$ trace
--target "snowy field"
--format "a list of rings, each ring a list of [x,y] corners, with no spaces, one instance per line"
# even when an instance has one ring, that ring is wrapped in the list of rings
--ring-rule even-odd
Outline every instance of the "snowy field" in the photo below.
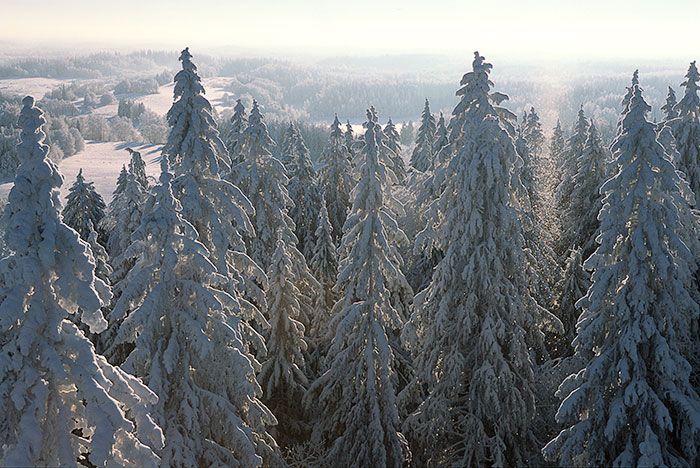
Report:
[[[157,178],[160,171],[160,167],[157,161],[161,147],[157,145],[145,145],[137,144],[133,145],[123,142],[108,142],[100,143],[87,141],[85,150],[76,155],[62,160],[59,164],[60,170],[64,177],[64,182],[61,188],[62,199],[64,199],[77,174],[82,167],[86,180],[94,182],[96,189],[108,204],[111,199],[116,180],[123,164],[128,164],[130,156],[125,148],[129,147],[140,152],[146,164],[147,176]],[[0,199],[4,205],[13,183],[0,184]]]
[[[56,88],[61,84],[72,80],[62,80],[47,78],[21,78],[17,79],[0,79],[0,93],[5,94],[18,95],[23,96],[30,95],[40,99],[48,92]]]

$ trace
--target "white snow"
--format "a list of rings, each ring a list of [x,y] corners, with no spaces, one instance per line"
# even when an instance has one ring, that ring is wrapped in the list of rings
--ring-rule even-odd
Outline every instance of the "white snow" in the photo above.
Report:
[[[161,146],[157,145],[130,144],[126,142],[86,142],[85,150],[60,162],[58,167],[65,178],[61,190],[61,196],[64,201],[70,187],[81,167],[86,180],[94,182],[97,191],[108,204],[112,198],[112,194],[122,165],[128,165],[130,156],[126,149],[128,147],[140,152],[146,163],[146,172],[149,177],[157,177],[160,171],[157,160],[160,155]],[[0,201],[4,205],[13,183],[0,184]]]

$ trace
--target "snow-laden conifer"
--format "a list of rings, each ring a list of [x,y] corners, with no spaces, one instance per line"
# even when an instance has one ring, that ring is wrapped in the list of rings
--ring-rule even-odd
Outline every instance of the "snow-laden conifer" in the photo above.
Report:
[[[667,122],[674,119],[678,116],[678,110],[674,108],[677,104],[677,100],[674,89],[669,86],[665,103],[661,108],[664,114],[663,122]]]
[[[129,172],[133,174],[136,179],[141,185],[144,191],[148,191],[149,187],[149,183],[146,174],[146,164],[141,155],[140,152],[134,150],[130,148],[126,148],[130,155]]]
[[[356,466],[396,467],[408,462],[409,450],[399,427],[399,416],[396,401],[397,383],[395,350],[391,348],[392,336],[401,326],[404,318],[391,299],[393,291],[407,291],[408,286],[400,270],[400,258],[394,242],[404,236],[396,224],[395,213],[403,209],[390,192],[394,175],[379,151],[376,134],[381,130],[368,114],[359,183],[353,191],[353,207],[346,223],[341,250],[344,254],[336,287],[343,295],[334,308],[335,336],[328,353],[328,370],[313,383],[307,396],[307,406],[319,410],[314,433],[328,447],[325,462],[340,466]]]
[[[391,118],[389,118],[387,124],[383,127],[383,132],[386,137],[385,143],[392,151],[398,155],[400,155],[401,151],[400,136],[393,123]]]
[[[411,156],[411,165],[416,169],[424,172],[430,169],[433,164],[433,157],[434,141],[436,130],[436,124],[435,119],[431,112],[429,102],[426,98],[421,117],[421,123],[418,130],[415,147]]]
[[[543,450],[548,458],[568,466],[697,466],[698,433],[700,429],[700,399],[689,382],[690,366],[684,353],[688,342],[689,321],[698,315],[699,308],[693,297],[695,260],[698,245],[695,220],[680,189],[684,183],[656,138],[654,125],[645,119],[650,107],[644,100],[640,89],[636,84],[619,134],[611,146],[619,172],[605,183],[601,189],[605,194],[600,219],[599,247],[583,266],[593,270],[592,285],[581,303],[583,310],[577,325],[577,336],[574,342],[576,354],[586,358],[586,365],[581,371],[568,377],[559,388],[558,394],[563,400],[555,418],[566,427]]]
[[[684,95],[674,108],[679,115],[671,124],[676,141],[677,149],[680,155],[680,164],[678,168],[684,172],[692,190],[696,197],[700,197],[700,97],[698,93],[698,88],[700,80],[700,75],[696,66],[696,62],[692,62],[685,76],[686,80],[680,85],[685,88]]]
[[[32,97],[26,97],[18,120],[22,132],[18,152],[21,162],[3,219],[7,225],[6,240],[11,254],[0,261],[0,454],[0,463],[4,466],[76,466],[78,462],[91,466],[158,466],[160,460],[153,452],[162,446],[162,432],[148,414],[148,407],[157,401],[157,397],[135,378],[96,355],[93,346],[68,317],[81,310],[81,319],[94,333],[103,330],[107,324],[99,308],[110,299],[110,288],[94,275],[95,263],[91,260],[88,245],[80,240],[76,232],[61,221],[59,191],[63,179],[55,164],[48,159],[48,146],[43,143],[45,118]]]
[[[329,141],[321,156],[319,173],[321,188],[325,198],[329,218],[335,243],[339,242],[342,235],[342,228],[347,217],[351,202],[350,193],[354,185],[353,173],[351,161],[351,155],[346,138],[342,131],[337,115],[330,129]]]
[[[563,275],[563,281],[559,298],[558,297],[559,310],[557,315],[563,324],[564,332],[556,341],[557,343],[552,351],[554,356],[568,356],[572,354],[573,350],[572,343],[576,335],[576,324],[581,311],[576,305],[579,300],[586,295],[587,290],[590,285],[590,273],[583,269],[583,264],[584,260],[581,248],[577,248],[572,250],[566,263]]]
[[[317,224],[316,239],[316,244],[314,248],[314,253],[309,265],[313,274],[322,287],[316,304],[317,310],[315,314],[316,319],[307,333],[313,347],[318,347],[326,340],[328,333],[328,322],[332,308],[337,300],[337,294],[334,289],[337,278],[338,268],[338,261],[336,247],[332,235],[332,228],[324,199]]]
[[[284,240],[279,239],[268,270],[269,284],[267,291],[268,315],[270,323],[267,341],[267,354],[262,364],[258,377],[264,392],[264,400],[278,420],[278,425],[272,432],[278,442],[285,446],[304,440],[308,429],[304,421],[304,411],[302,400],[308,384],[306,373],[306,365],[304,356],[307,350],[307,344],[304,337],[305,327],[300,321],[300,317],[313,315],[313,310],[301,310],[312,305],[309,298],[302,299],[303,292],[295,285],[296,277],[294,270],[293,259]]]
[[[91,227],[98,226],[103,217],[104,219],[106,206],[100,194],[96,192],[93,182],[87,182],[82,173],[82,169],[80,169],[75,181],[69,190],[65,207],[62,213],[64,223],[76,230],[82,239],[87,241],[90,233]]]
[[[173,192],[182,205],[182,216],[195,227],[198,239],[205,247],[219,273],[231,280],[223,286],[230,295],[236,296],[241,306],[240,311],[244,319],[257,322],[260,327],[265,327],[266,323],[261,311],[264,307],[265,298],[261,288],[265,281],[265,275],[260,264],[252,260],[246,249],[245,238],[255,236],[250,217],[255,213],[251,203],[238,186],[221,177],[231,173],[230,158],[218,132],[211,105],[204,96],[205,92],[188,48],[184,48],[179,58],[183,68],[175,75],[174,101],[167,115],[170,132],[162,154],[169,160],[174,176],[172,184]],[[258,348],[263,349],[260,336],[252,335],[245,338]]]
[[[441,149],[449,143],[447,127],[446,128],[444,116],[442,112],[441,112],[437,123],[433,146],[433,156],[439,153]],[[430,170],[434,165],[434,161],[433,159]]]
[[[451,176],[445,178],[444,189],[436,202],[439,212],[435,241],[445,255],[435,269],[431,284],[416,297],[416,309],[410,324],[418,341],[413,344],[417,379],[411,384],[420,390],[427,386],[428,394],[404,425],[417,448],[430,463],[470,466],[523,466],[534,441],[529,426],[534,414],[533,369],[527,336],[536,334],[537,305],[529,294],[523,251],[523,238],[511,185],[518,183],[511,172],[514,166],[521,164],[510,135],[502,126],[489,98],[491,65],[476,52],[472,71],[463,78],[461,108],[455,111],[464,122],[460,138],[461,150],[444,168]]]
[[[241,146],[243,139],[243,134],[247,125],[247,120],[245,108],[240,99],[237,99],[233,114],[230,119],[230,127],[227,135],[226,136],[225,143],[232,161],[232,167],[241,162],[242,158],[242,150]]]
[[[565,243],[573,248],[581,248],[583,260],[587,259],[596,248],[595,241],[599,225],[598,214],[602,206],[602,196],[599,190],[606,178],[606,167],[607,155],[594,123],[591,122],[583,149],[577,163],[577,173],[573,175],[573,182],[571,196],[565,216],[570,222],[562,233]]]
[[[133,173],[127,172],[125,184],[121,192],[117,193],[110,203],[105,217],[101,220],[100,227],[107,237],[107,249],[112,259],[122,254],[131,241],[131,234],[139,227],[148,194],[144,191],[143,187]]]
[[[288,188],[289,196],[293,202],[289,210],[289,214],[293,221],[298,242],[297,247],[304,255],[307,261],[312,258],[315,241],[316,224],[321,202],[321,188],[318,182],[318,178],[302,135],[297,131],[293,138],[294,147],[288,167],[290,168]]]
[[[276,444],[265,428],[276,421],[259,399],[262,393],[254,375],[261,367],[249,352],[245,337],[251,335],[250,325],[240,318],[240,304],[235,295],[228,294],[222,286],[230,280],[217,270],[193,225],[184,218],[179,201],[174,196],[167,158],[162,158],[160,184],[155,187],[153,201],[125,254],[135,260],[124,281],[125,286],[114,313],[120,315],[127,308],[134,308],[119,325],[114,344],[134,343],[122,367],[140,377],[160,398],[155,413],[164,432],[166,443],[162,453],[163,465],[180,467],[201,466],[259,466],[278,459]]]
[[[525,120],[524,136],[528,143],[531,151],[536,160],[541,157],[544,148],[545,138],[542,130],[539,116],[534,107],[531,107],[530,111]]]
[[[356,139],[355,141],[354,131],[351,124],[349,120],[346,123],[345,130],[344,134],[345,144],[351,156],[351,162],[355,153],[355,147]]]

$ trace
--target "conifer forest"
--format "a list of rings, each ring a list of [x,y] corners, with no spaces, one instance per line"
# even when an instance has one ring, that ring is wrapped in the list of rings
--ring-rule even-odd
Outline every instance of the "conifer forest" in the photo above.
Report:
[[[0,467],[290,467],[294,468],[505,467],[699,467],[700,459],[700,74],[698,70],[700,5],[691,1],[560,4],[503,0],[503,7],[473,0],[459,6],[448,1],[388,0],[387,4],[302,1],[220,5],[204,0],[202,8],[155,0],[151,3],[66,0],[34,9],[13,0],[0,6],[0,342]]]

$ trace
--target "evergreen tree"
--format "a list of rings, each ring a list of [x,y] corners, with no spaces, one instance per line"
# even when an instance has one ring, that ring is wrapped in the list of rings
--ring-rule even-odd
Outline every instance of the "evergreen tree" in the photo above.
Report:
[[[283,135],[279,159],[284,165],[287,170],[291,170],[291,166],[294,162],[294,158],[297,148],[297,142],[300,135],[293,122],[291,122]]]
[[[639,71],[637,68],[633,73],[631,81],[631,86],[626,88],[627,90],[625,94],[622,99],[621,104],[622,111],[618,120],[617,125],[617,132],[618,136],[622,129],[622,121],[624,117],[627,113],[629,109],[630,102],[633,92],[634,86],[639,85]]]
[[[562,321],[564,332],[556,341],[553,351],[553,356],[570,356],[573,352],[572,343],[576,335],[576,324],[581,311],[575,306],[579,300],[585,296],[590,284],[590,273],[583,269],[583,259],[581,247],[572,250],[566,264],[563,276],[563,282],[560,295],[558,300],[559,308],[558,318]]]
[[[672,87],[669,86],[666,100],[665,105],[660,108],[664,113],[664,122],[670,121],[678,117],[678,110],[676,109],[677,101],[676,97],[675,92]]]
[[[121,193],[125,190],[127,182],[128,172],[125,165],[122,165],[122,168],[120,172],[116,182],[115,189],[113,192],[112,197],[113,199],[117,197]]]
[[[228,294],[221,285],[230,280],[217,270],[193,225],[184,218],[180,202],[174,197],[167,158],[162,158],[160,184],[154,188],[154,201],[135,234],[125,255],[137,259],[124,280],[125,287],[119,302],[115,306],[115,314],[122,315],[126,307],[134,307],[118,327],[114,344],[135,343],[122,366],[142,378],[160,398],[156,414],[165,434],[165,447],[162,452],[162,465],[180,467],[203,466],[259,466],[278,459],[277,447],[265,426],[275,424],[275,418],[259,399],[262,392],[254,376],[260,365],[248,352],[244,337],[252,334],[246,322],[240,319],[240,304],[235,295]]]
[[[577,163],[577,173],[573,175],[573,182],[570,202],[565,217],[571,221],[566,230],[562,233],[567,245],[582,249],[582,258],[587,259],[595,249],[595,240],[599,225],[598,214],[602,206],[602,196],[599,190],[606,178],[606,169],[605,165],[607,156],[595,126],[592,122],[588,130],[588,135],[582,151]]]
[[[337,300],[337,295],[334,289],[338,271],[338,261],[336,249],[332,236],[332,227],[330,223],[325,201],[324,199],[317,224],[316,243],[313,256],[310,262],[311,271],[322,287],[317,306],[322,308],[315,313],[317,321],[312,323],[307,335],[311,341],[312,347],[318,348],[320,342],[325,341],[327,333],[328,320],[333,306]]]
[[[316,223],[320,209],[321,195],[321,189],[318,182],[317,176],[310,158],[309,152],[301,135],[297,131],[294,137],[294,148],[290,165],[290,178],[288,186],[289,195],[293,203],[289,210],[289,214],[293,221],[298,242],[297,247],[304,255],[307,260],[312,259],[315,242]]]
[[[401,128],[400,133],[400,141],[402,145],[407,146],[411,145],[414,141],[415,137],[415,131],[413,122],[409,121],[408,123],[404,123]]]
[[[411,157],[411,165],[418,170],[424,172],[430,169],[433,164],[433,148],[436,129],[435,119],[430,110],[429,102],[426,98],[423,111],[421,117],[421,122],[416,140],[416,144]]]
[[[76,230],[82,239],[87,241],[90,233],[91,227],[97,226],[104,217],[106,206],[101,196],[96,192],[93,182],[87,182],[83,176],[82,169],[80,169],[75,181],[69,190],[66,205],[62,213],[64,223]]]
[[[390,117],[383,130],[383,132],[386,137],[385,143],[392,151],[398,155],[400,155],[401,151],[400,136],[393,123]]]
[[[388,144],[388,138],[382,130],[381,126],[378,126],[378,114],[374,106],[371,106],[367,113],[368,120],[365,124],[365,128],[370,120],[377,126],[375,134],[378,149],[381,158],[386,160],[395,175],[396,183],[403,183],[406,176],[406,171],[405,164],[401,155],[390,148]],[[363,141],[359,146],[361,148],[367,143]]]
[[[692,62],[685,76],[686,80],[681,84],[685,89],[683,97],[674,108],[678,113],[678,119],[672,123],[673,132],[676,139],[677,150],[681,156],[679,169],[684,172],[692,190],[696,197],[700,197],[700,97],[698,93],[698,85],[700,81],[700,75],[696,66],[696,62]]]
[[[559,120],[557,120],[557,124],[553,130],[552,136],[550,140],[549,151],[550,158],[554,163],[556,167],[560,167],[560,163],[564,161],[563,155],[565,151],[566,142],[562,128]]]
[[[278,426],[272,431],[276,438],[284,447],[304,440],[308,429],[304,421],[304,411],[301,401],[308,385],[306,374],[304,354],[307,350],[307,344],[304,338],[305,327],[299,320],[301,316],[311,316],[314,312],[310,310],[303,311],[302,308],[311,306],[310,298],[301,299],[302,292],[296,287],[293,262],[284,240],[279,239],[268,270],[269,284],[267,291],[268,314],[271,325],[267,341],[268,352],[259,372],[259,381],[264,390],[265,401],[278,420]]]
[[[581,158],[587,137],[590,124],[586,118],[582,106],[578,113],[578,117],[571,136],[567,140],[561,163],[561,179],[556,189],[555,198],[556,203],[560,216],[560,220],[562,235],[558,244],[558,255],[568,258],[568,250],[577,247],[572,244],[572,239],[565,234],[573,232],[576,228],[577,219],[573,219],[567,216],[570,211],[570,206],[572,198],[572,193],[574,189],[574,177],[579,171],[578,164]]]
[[[406,420],[405,427],[422,452],[429,451],[430,463],[466,466],[523,466],[534,441],[528,425],[534,416],[533,367],[525,335],[535,334],[525,328],[534,326],[536,305],[529,293],[523,253],[523,237],[511,193],[512,169],[519,161],[511,136],[502,126],[489,99],[491,65],[476,52],[472,72],[465,74],[459,93],[463,97],[455,112],[464,123],[460,139],[462,148],[446,167],[450,175],[437,202],[440,214],[435,240],[445,256],[436,267],[431,284],[416,297],[416,311],[410,321],[418,341],[410,344],[415,356],[416,379],[410,386],[419,390],[427,386],[428,393],[416,411]]]
[[[206,247],[210,259],[220,274],[230,279],[222,286],[231,295],[236,297],[240,305],[239,318],[255,322],[262,328],[268,326],[261,312],[265,306],[265,298],[261,288],[266,280],[260,264],[252,260],[246,249],[245,238],[255,235],[251,220],[254,210],[249,200],[237,186],[220,176],[231,173],[231,160],[224,144],[219,136],[211,105],[204,96],[205,92],[188,48],[184,48],[180,57],[182,68],[175,76],[174,101],[167,115],[170,132],[162,154],[168,159],[175,177],[172,183],[174,193],[182,205],[182,216],[195,227],[199,241]],[[264,349],[262,337],[254,333],[244,338],[260,350]]]
[[[346,124],[346,129],[344,135],[345,140],[345,144],[350,154],[350,158],[352,162],[354,153],[355,141],[354,132],[351,124],[349,119]]]
[[[564,465],[609,466],[697,466],[698,432],[700,428],[700,399],[689,382],[691,368],[682,352],[688,337],[689,321],[699,313],[699,307],[693,297],[695,261],[694,253],[698,247],[696,222],[679,190],[684,183],[656,138],[654,125],[645,119],[650,107],[644,100],[639,86],[635,85],[620,131],[611,147],[620,171],[603,185],[604,197],[598,250],[585,262],[586,269],[593,269],[592,285],[582,302],[583,310],[577,325],[578,335],[574,342],[576,353],[587,358],[587,367],[563,381],[557,394],[564,399],[555,417],[567,427],[543,449],[545,456]]]
[[[0,463],[4,466],[101,466],[107,465],[158,466],[160,461],[153,451],[163,446],[162,432],[153,422],[147,411],[157,399],[142,383],[96,354],[92,345],[68,317],[80,309],[82,321],[94,332],[102,331],[107,324],[99,310],[110,298],[110,288],[94,275],[95,264],[90,258],[89,249],[72,228],[61,222],[59,190],[63,179],[55,164],[48,159],[48,146],[43,143],[46,120],[41,110],[34,105],[34,98],[24,97],[18,123],[22,134],[18,148],[21,164],[3,217],[7,226],[6,239],[11,254],[0,261],[0,434]]]
[[[343,135],[337,115],[330,129],[329,142],[321,155],[320,161],[321,165],[319,172],[321,189],[325,197],[328,209],[328,216],[331,224],[334,242],[338,243],[342,235],[342,228],[346,220],[350,204],[350,193],[354,184],[351,160],[352,156],[348,147],[347,138]]]
[[[130,155],[129,172],[133,174],[137,181],[142,187],[144,191],[148,191],[149,187],[149,183],[146,174],[146,164],[142,158],[140,152],[134,150],[130,148],[126,148]]]
[[[233,166],[234,166],[242,161],[242,150],[241,146],[243,141],[243,136],[247,123],[246,113],[245,108],[240,99],[237,99],[234,108],[234,112],[230,120],[230,128],[226,138],[225,143],[231,158]]]
[[[122,192],[116,194],[110,203],[106,214],[99,225],[101,229],[108,237],[106,246],[111,258],[117,258],[131,242],[131,234],[137,229],[140,224],[145,205],[147,194],[132,172],[127,172],[126,181]]]
[[[525,122],[524,136],[528,143],[534,157],[537,159],[541,156],[543,150],[545,139],[541,126],[539,116],[536,112],[535,108],[531,107],[530,112],[527,116]]]
[[[442,112],[440,112],[440,116],[437,124],[433,146],[433,154],[435,155],[439,153],[441,149],[449,143],[448,137],[448,133],[447,129],[445,125],[445,120]]]
[[[328,446],[325,462],[341,466],[401,466],[410,459],[407,443],[399,430],[399,416],[396,402],[397,382],[394,351],[391,345],[391,336],[401,325],[404,318],[391,299],[396,288],[408,289],[400,269],[401,260],[393,242],[405,235],[396,226],[394,210],[402,208],[390,192],[394,174],[378,149],[377,134],[382,129],[368,116],[359,182],[353,192],[354,200],[352,211],[346,223],[341,249],[344,253],[336,287],[343,295],[334,308],[335,335],[328,354],[329,369],[313,383],[307,396],[307,405],[319,406],[319,416],[314,433]]]

